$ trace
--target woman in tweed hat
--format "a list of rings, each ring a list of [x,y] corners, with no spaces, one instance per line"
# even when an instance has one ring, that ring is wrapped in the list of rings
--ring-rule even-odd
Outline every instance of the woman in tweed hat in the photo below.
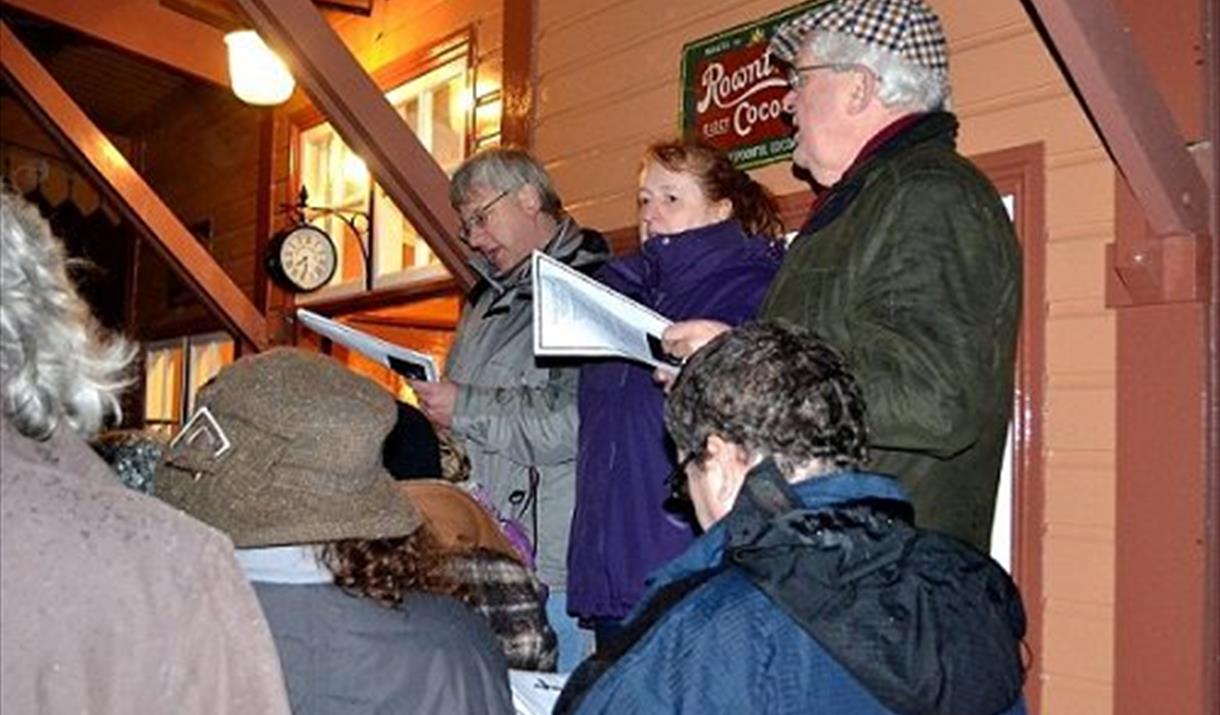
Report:
[[[486,623],[455,598],[460,588],[447,574],[446,555],[414,506],[402,496],[382,463],[382,444],[397,419],[393,399],[384,390],[326,357],[293,349],[276,349],[229,365],[199,393],[199,408],[169,448],[156,479],[157,496],[229,534],[265,612],[282,661],[291,706],[296,715],[332,713],[512,713],[504,658]]]

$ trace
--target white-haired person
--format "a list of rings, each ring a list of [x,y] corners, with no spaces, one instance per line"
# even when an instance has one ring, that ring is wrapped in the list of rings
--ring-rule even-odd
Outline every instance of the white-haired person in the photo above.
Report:
[[[688,550],[652,576],[649,591],[615,643],[575,670],[554,712],[627,715],[639,713],[850,713],[854,715],[930,714],[1017,715],[1024,713],[1022,647],[1024,612],[1016,587],[1000,566],[961,540],[913,527],[904,488],[892,478],[859,470],[867,455],[866,403],[842,356],[808,330],[779,323],[751,323],[719,336],[687,361],[666,403],[666,424],[683,461],[670,479],[675,494],[690,500],[704,533]]]
[[[771,55],[787,65],[790,87],[783,104],[797,125],[793,164],[808,173],[821,188],[758,314],[761,318],[787,320],[816,330],[850,359],[870,407],[873,444],[869,469],[898,476],[910,492],[919,525],[949,533],[987,550],[1011,408],[1021,283],[1020,253],[1012,224],[990,181],[954,148],[959,121],[947,110],[950,94],[946,40],[937,17],[923,0],[831,0],[779,27],[770,43]],[[707,320],[675,324],[663,335],[666,349],[683,358],[726,327]]]
[[[279,664],[266,622],[224,536],[146,496],[125,488],[84,441],[119,413],[118,392],[128,383],[133,347],[122,338],[103,336],[66,272],[64,249],[32,206],[5,190],[0,199],[0,502],[0,710],[6,713],[256,713],[286,714],[288,710]]]

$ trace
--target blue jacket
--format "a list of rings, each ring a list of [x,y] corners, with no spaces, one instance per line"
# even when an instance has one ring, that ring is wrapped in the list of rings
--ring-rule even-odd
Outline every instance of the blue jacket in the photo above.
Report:
[[[849,713],[853,715],[892,715],[855,677],[737,568],[729,568],[712,577],[682,598],[593,685],[576,711],[584,715],[594,713]],[[861,499],[906,500],[901,486],[885,476],[846,473],[799,483],[794,490],[803,508],[815,509]],[[691,575],[721,564],[729,536],[722,520],[694,543],[685,553],[655,574],[644,603],[661,589]],[[1003,715],[1022,715],[1026,709],[1020,700]]]
[[[623,618],[640,598],[648,574],[683,551],[695,538],[689,523],[662,510],[667,493],[663,481],[675,464],[663,421],[664,394],[651,378],[651,369],[616,359],[587,364],[581,371],[578,398],[579,425],[576,504],[568,555],[568,600],[570,613],[586,618]],[[600,281],[674,321],[702,316],[735,325],[753,317],[783,257],[778,243],[746,235],[735,219],[681,233],[649,239],[640,252],[605,265],[596,276]]]

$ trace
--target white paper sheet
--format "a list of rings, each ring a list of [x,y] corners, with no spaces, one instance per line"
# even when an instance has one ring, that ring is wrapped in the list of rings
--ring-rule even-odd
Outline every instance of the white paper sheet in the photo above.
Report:
[[[661,351],[660,336],[671,321],[576,270],[536,250],[531,258],[534,301],[533,342],[535,356],[620,357],[638,361],[652,367],[676,371],[680,363]]]
[[[509,669],[509,678],[516,715],[550,715],[566,682],[568,674],[515,670]]]
[[[435,361],[431,356],[399,346],[377,337],[325,317],[303,308],[297,308],[297,317],[302,324],[321,335],[350,349],[355,350],[409,379],[432,381],[436,381],[438,377]]]

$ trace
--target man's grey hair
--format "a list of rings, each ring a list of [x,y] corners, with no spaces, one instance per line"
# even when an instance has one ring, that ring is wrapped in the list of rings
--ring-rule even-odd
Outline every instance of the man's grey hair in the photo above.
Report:
[[[666,403],[665,421],[673,441],[682,453],[700,455],[712,434],[744,449],[750,458],[771,458],[789,481],[859,467],[867,458],[867,433],[864,399],[842,356],[808,329],[779,322],[748,323],[719,336],[691,357],[676,380]]]
[[[47,439],[63,422],[86,438],[96,433],[108,417],[122,418],[118,395],[129,383],[128,369],[136,349],[122,337],[104,337],[85,302],[79,296],[67,273],[64,248],[34,207],[7,190],[0,193],[0,396],[5,417],[23,434],[35,439]]]
[[[919,112],[950,108],[951,92],[948,77],[908,61],[896,53],[863,41],[844,33],[816,29],[806,37],[805,43],[818,61],[830,64],[864,66],[878,78],[878,98],[886,107],[908,109]]]
[[[463,162],[452,178],[449,191],[451,203],[456,209],[466,203],[472,191],[477,187],[497,192],[515,190],[524,185],[533,186],[538,192],[541,199],[541,211],[559,220],[563,213],[562,203],[546,170],[534,157],[522,149],[511,147],[494,147],[480,151]]]

